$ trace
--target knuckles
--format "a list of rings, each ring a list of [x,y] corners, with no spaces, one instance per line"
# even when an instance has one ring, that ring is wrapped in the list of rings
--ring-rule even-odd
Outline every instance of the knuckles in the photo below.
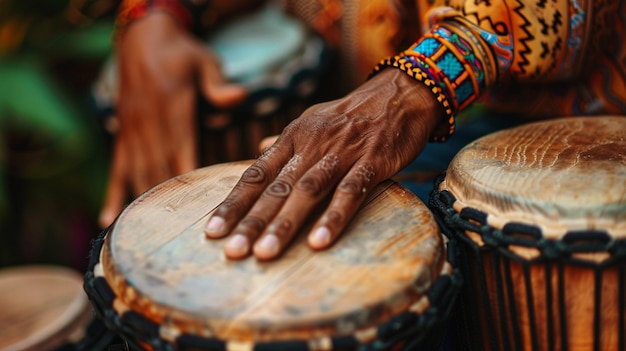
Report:
[[[315,196],[321,193],[323,189],[324,180],[318,176],[310,175],[306,175],[296,183],[296,188],[302,191],[311,196]]]
[[[266,193],[271,196],[275,197],[279,197],[283,198],[288,196],[289,195],[291,191],[291,187],[287,182],[280,180],[276,180],[266,189]]]
[[[240,222],[238,226],[238,230],[245,231],[252,231],[258,234],[262,232],[265,228],[267,224],[265,221],[257,217],[251,216],[247,216]]]
[[[268,178],[267,173],[262,166],[255,164],[249,167],[249,168],[245,170],[241,177],[241,182],[249,184],[257,184],[264,183]]]
[[[360,196],[364,191],[364,185],[360,182],[354,179],[344,179],[339,185],[337,189],[337,190],[349,195],[356,197]]]

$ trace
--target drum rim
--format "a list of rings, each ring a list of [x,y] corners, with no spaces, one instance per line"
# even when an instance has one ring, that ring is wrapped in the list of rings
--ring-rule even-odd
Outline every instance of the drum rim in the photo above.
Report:
[[[430,196],[429,207],[433,210],[442,230],[447,237],[472,242],[483,250],[496,249],[500,252],[518,261],[531,262],[561,258],[573,264],[598,267],[612,264],[626,258],[626,238],[617,238],[611,235],[610,231],[600,228],[591,228],[584,230],[571,230],[564,232],[560,238],[545,235],[542,227],[530,222],[525,222],[508,219],[503,221],[499,219],[494,220],[492,215],[474,207],[468,206],[457,199],[451,191],[440,186],[445,180],[445,172],[436,180],[436,186]],[[477,242],[466,233],[473,233],[480,237],[482,243]],[[537,250],[539,254],[533,254],[532,250]]]
[[[103,241],[103,247],[98,253],[98,262],[94,264],[94,276],[104,279],[104,280],[115,296],[125,296],[125,294],[135,295],[135,292],[126,291],[125,289],[119,290],[116,286],[125,278],[119,275],[109,273],[118,268],[114,266],[117,264],[111,260],[107,263],[105,258],[107,254],[106,251],[109,246],[110,236],[105,234],[111,233],[112,228],[110,228],[104,233],[107,237]],[[446,261],[445,248],[441,247],[445,250],[435,256],[442,257],[436,261],[441,263],[441,265],[437,264],[438,268],[434,268],[435,271],[440,268],[443,269],[443,266]],[[432,236],[433,238],[438,237],[443,243],[445,239],[438,230],[436,223],[433,217],[432,224],[436,230],[430,235],[428,237]],[[120,307],[122,304],[127,305],[125,300],[116,297],[119,310],[117,312],[122,313],[126,307]],[[414,304],[421,301],[423,303],[423,298],[428,295],[426,291],[418,298],[414,299]],[[428,287],[432,289],[436,282],[440,280],[439,278],[435,279],[431,279]],[[432,215],[425,206],[415,213],[424,211],[430,215]],[[138,313],[143,314],[143,312],[139,312],[130,307],[127,308]],[[389,182],[392,184],[401,188],[401,186],[394,182]],[[114,278],[107,277],[107,274],[112,275]],[[370,326],[364,329],[369,329],[374,328]],[[425,269],[425,271],[430,271],[434,269]],[[135,201],[141,202],[141,198],[140,198]],[[110,264],[113,267],[105,267]],[[312,327],[311,325],[307,325],[308,328]],[[114,292],[117,288],[118,292]],[[93,251],[92,256],[95,254]]]
[[[355,348],[360,345],[368,344],[372,345],[372,350],[386,350],[398,340],[397,336],[387,336],[388,340],[380,340],[381,328],[400,330],[400,335],[407,334],[419,337],[409,344],[429,338],[427,332],[447,321],[450,316],[463,283],[463,279],[457,257],[458,248],[455,241],[443,236],[450,250],[437,279],[433,281],[429,289],[412,307],[420,312],[408,312],[392,317],[381,325],[369,327],[349,335],[325,336],[307,340],[297,339],[283,339],[272,341],[249,341],[223,340],[211,335],[205,335],[184,333],[173,335],[165,335],[158,325],[121,301],[112,288],[103,271],[101,257],[110,229],[106,229],[94,240],[88,269],[85,275],[84,287],[98,317],[105,322],[108,328],[120,334],[130,344],[141,348],[144,342],[159,350],[173,346],[180,347],[189,342],[200,350],[205,350],[204,345],[211,345],[206,350],[230,350],[229,346],[236,348],[252,349],[256,346],[261,345],[269,350],[275,347],[297,351],[330,350],[336,343],[344,347]],[[133,313],[135,322],[141,318],[147,323],[153,323],[158,329],[157,335],[146,335],[151,328],[135,328],[124,326],[122,320],[125,313]],[[408,313],[416,315],[417,319],[414,325],[407,326],[397,322],[396,318]],[[404,348],[400,351],[408,351],[413,350]]]

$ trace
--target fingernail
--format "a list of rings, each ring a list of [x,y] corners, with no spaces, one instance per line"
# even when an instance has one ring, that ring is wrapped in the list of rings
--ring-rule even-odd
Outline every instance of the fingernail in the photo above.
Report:
[[[309,242],[312,246],[317,247],[323,247],[327,245],[330,241],[330,236],[331,234],[328,228],[324,226],[318,228],[311,234],[309,238]]]
[[[221,234],[224,228],[224,224],[225,222],[223,218],[219,217],[212,217],[206,225],[205,229],[205,233],[210,236],[213,236]]]
[[[273,234],[268,234],[259,241],[256,246],[257,251],[261,251],[265,255],[273,255],[278,252],[279,247],[278,246],[279,242],[277,237]]]
[[[247,253],[249,248],[248,240],[244,235],[240,234],[236,234],[229,239],[225,245],[225,249],[227,250],[229,254],[238,256]]]

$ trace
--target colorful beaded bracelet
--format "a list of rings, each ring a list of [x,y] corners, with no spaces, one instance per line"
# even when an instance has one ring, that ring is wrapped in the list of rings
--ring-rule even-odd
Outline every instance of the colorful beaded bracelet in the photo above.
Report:
[[[374,69],[373,75],[386,67],[391,66],[399,69],[426,85],[435,96],[443,108],[448,125],[448,135],[433,137],[433,140],[443,141],[454,132],[454,115],[478,99],[481,93],[494,79],[495,70],[489,63],[488,57],[482,44],[473,34],[451,20],[450,23],[436,25],[408,49],[393,57],[381,61]]]

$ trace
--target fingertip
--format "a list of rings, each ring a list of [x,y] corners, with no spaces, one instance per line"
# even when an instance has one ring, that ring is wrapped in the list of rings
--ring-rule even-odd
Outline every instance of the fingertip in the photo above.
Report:
[[[230,259],[240,259],[244,258],[248,256],[250,247],[249,243],[248,238],[241,234],[235,234],[225,243],[224,248],[224,252],[226,256]]]
[[[320,249],[324,249],[328,247],[331,242],[332,235],[329,229],[325,226],[321,226],[314,230],[308,237],[308,243],[310,247],[317,250]]]
[[[261,260],[270,260],[275,258],[279,254],[280,250],[280,242],[275,234],[267,234],[255,243],[253,250],[255,257]]]
[[[243,101],[248,95],[248,91],[243,87],[239,85],[235,84],[226,84],[222,85],[214,86],[206,89],[206,94],[209,101],[218,107],[224,108],[231,107]]]
[[[106,209],[102,211],[101,212],[99,216],[98,221],[100,228],[105,228],[111,225],[113,221],[114,221],[117,213],[109,209]]]
[[[216,216],[212,216],[206,224],[204,230],[206,237],[211,238],[218,238],[222,237],[226,234],[225,227],[225,221],[222,217]]]

